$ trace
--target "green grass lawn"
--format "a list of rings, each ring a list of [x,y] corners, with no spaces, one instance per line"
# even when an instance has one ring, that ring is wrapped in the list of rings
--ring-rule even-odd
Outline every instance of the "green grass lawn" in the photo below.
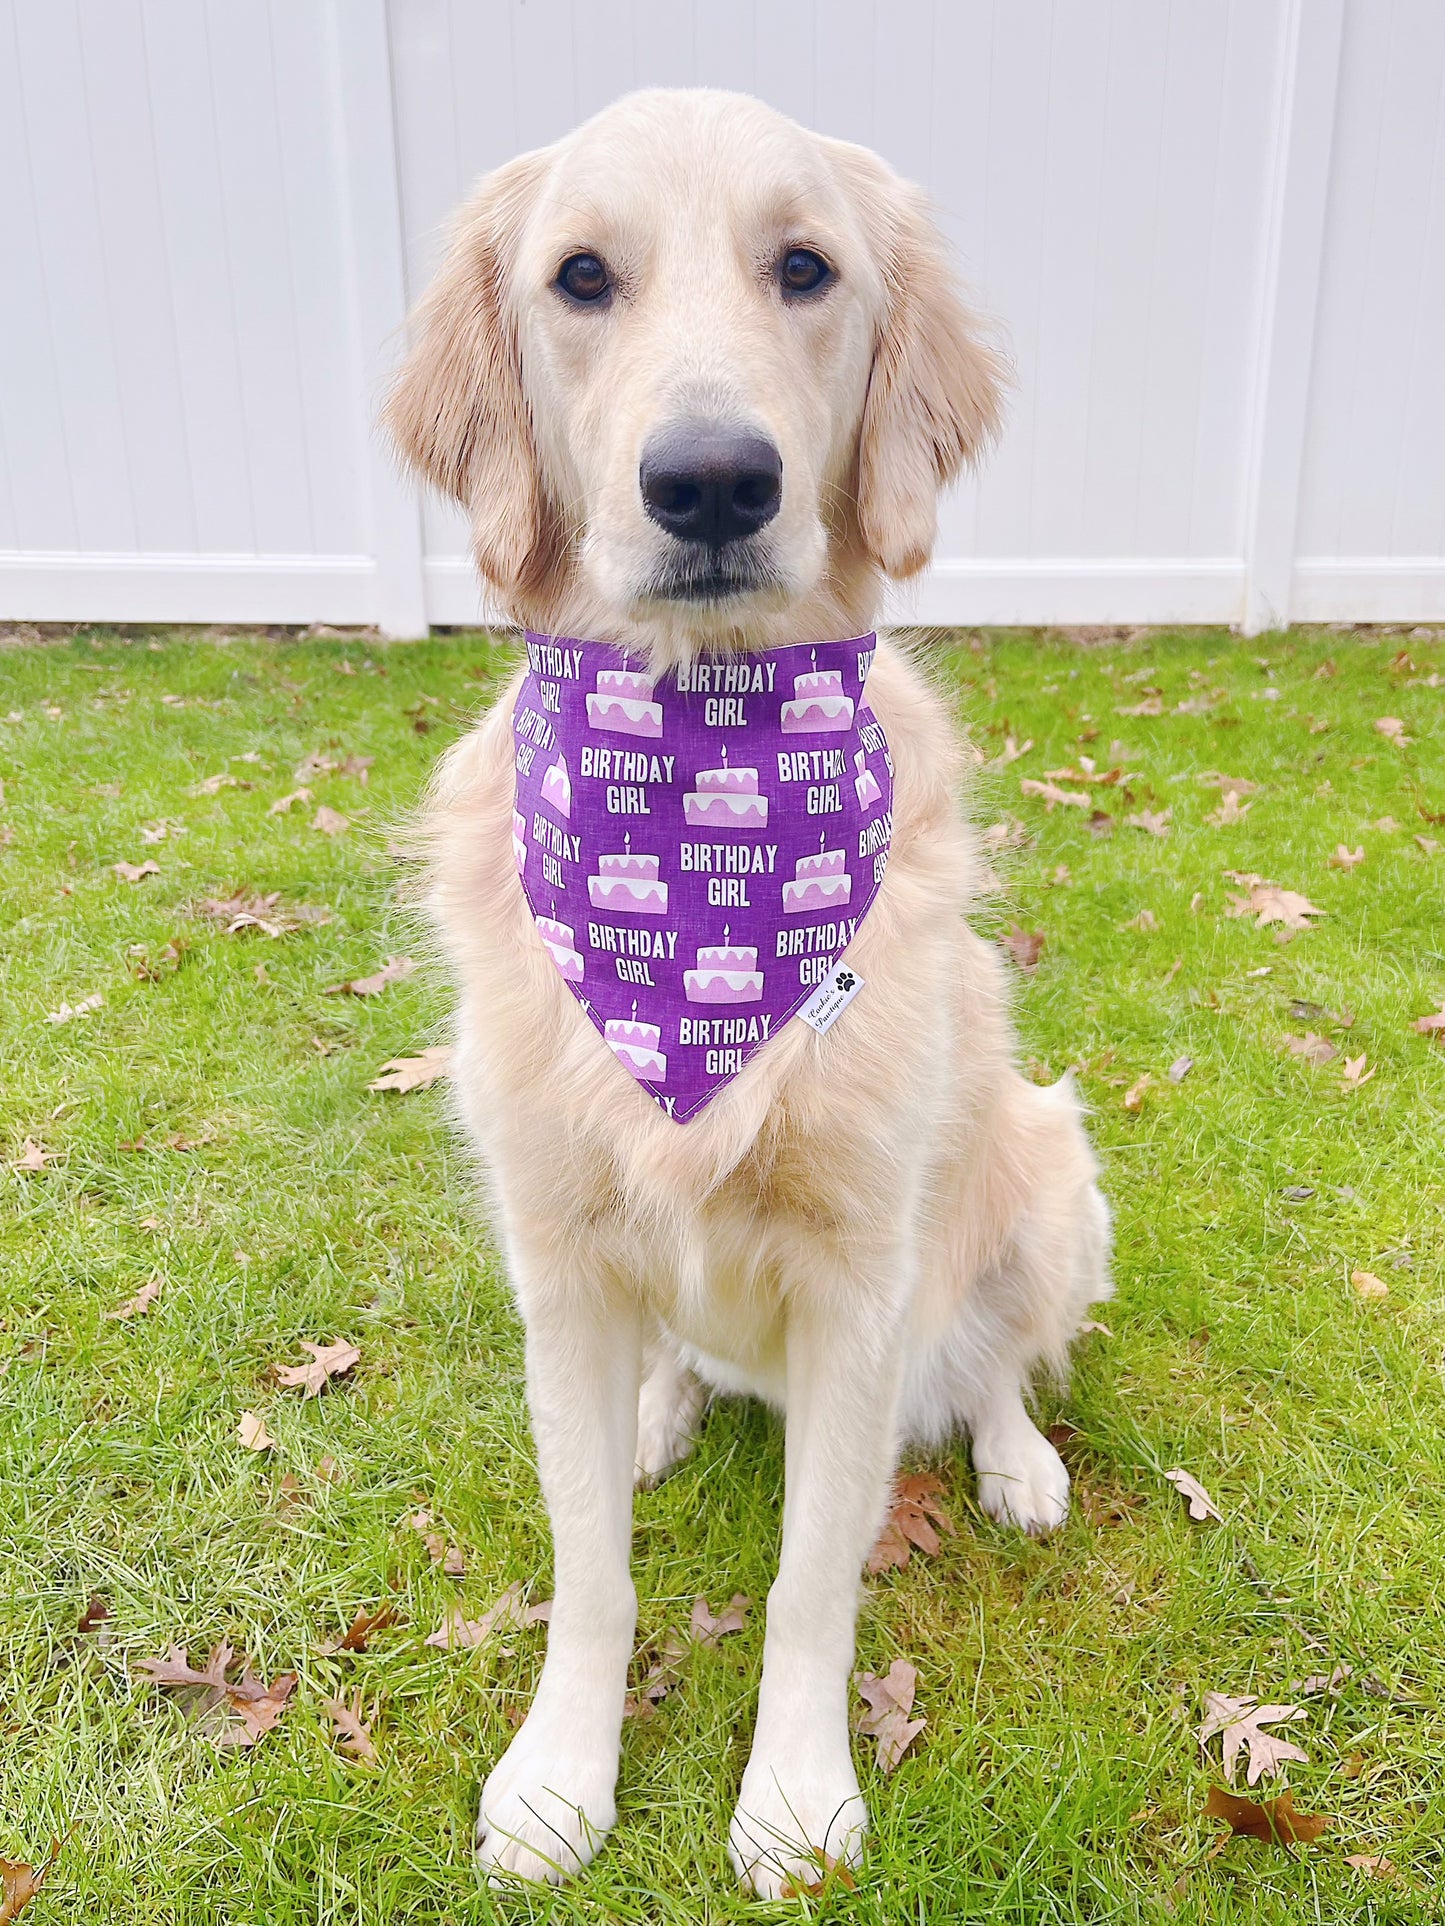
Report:
[[[494,1898],[477,1885],[468,1850],[479,1782],[526,1706],[545,1646],[540,1626],[451,1653],[422,1642],[456,1601],[475,1619],[514,1580],[546,1598],[550,1557],[522,1404],[520,1332],[438,1088],[401,1095],[367,1091],[383,1062],[444,1038],[448,992],[403,910],[390,845],[438,752],[490,698],[510,651],[479,635],[387,648],[362,639],[94,633],[0,652],[0,1482],[0,1855],[28,1861],[65,1842],[26,1922],[719,1922],[790,1915],[870,1922],[1435,1919],[1445,1856],[1444,1046],[1411,1026],[1445,999],[1445,824],[1445,731],[1445,636],[1167,634],[1075,644],[1025,633],[954,639],[932,651],[984,758],[975,798],[1000,884],[981,924],[1044,934],[1037,969],[1018,980],[1021,1046],[1040,1076],[1078,1065],[1118,1222],[1118,1296],[1043,1419],[1067,1424],[1079,1502],[1050,1544],[1017,1539],[976,1514],[964,1447],[937,1460],[956,1529],[937,1555],[868,1582],[859,1664],[916,1663],[926,1731],[892,1777],[862,1764],[875,1827],[857,1886],[770,1908],[739,1897],[723,1849],[753,1719],[762,1621],[691,1657],[679,1689],[625,1734],[617,1829],[595,1866],[566,1894]],[[693,1597],[764,1596],[776,1560],[783,1443],[758,1409],[719,1404],[691,1461],[635,1508],[640,1644],[686,1623]],[[1202,1809],[1221,1768],[1195,1741],[1206,1691],[1302,1703],[1288,1788],[1332,1829],[1296,1851],[1223,1835]],[[176,1642],[198,1663],[224,1638],[265,1677],[300,1675],[276,1727],[251,1749],[226,1748],[135,1667]],[[1322,912],[1298,933],[1228,914],[1232,870],[1297,891]],[[307,1339],[358,1345],[352,1374],[309,1401],[273,1378]],[[1051,809],[1019,787],[1084,756],[1131,779]],[[377,1760],[346,1757],[322,1700],[357,1693]],[[357,1655],[322,1655],[361,1609],[390,1601],[396,1620]],[[280,892],[260,927],[229,934],[203,901]],[[419,968],[371,999],[323,994],[403,953]],[[1205,1484],[1224,1520],[1195,1524],[1162,1473],[1181,1466]],[[467,1561],[462,1578],[438,1569],[408,1516],[423,1507]],[[1210,772],[1253,782],[1224,822]],[[1339,1663],[1353,1669],[1334,1697],[1297,1686]],[[107,1317],[154,1278],[163,1287],[145,1315]],[[237,1442],[248,1410],[277,1442],[261,1453]],[[1287,1048],[1311,1032],[1338,1052],[1322,1063]],[[1345,1862],[1382,1852],[1398,1874],[1381,1880]],[[322,804],[349,822],[334,836],[312,826]],[[76,1631],[92,1595],[110,1616]],[[159,865],[131,884],[114,864]]]

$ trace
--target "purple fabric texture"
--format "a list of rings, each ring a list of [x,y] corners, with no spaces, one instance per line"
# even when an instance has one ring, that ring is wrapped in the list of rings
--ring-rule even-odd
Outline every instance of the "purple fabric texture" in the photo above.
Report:
[[[864,697],[877,637],[787,647],[758,655],[704,656],[657,679],[613,645],[527,633],[528,671],[512,712],[516,757],[513,853],[540,939],[608,1048],[674,1121],[688,1122],[797,1011],[826,977],[872,904],[888,858],[892,824],[893,768],[884,734]]]

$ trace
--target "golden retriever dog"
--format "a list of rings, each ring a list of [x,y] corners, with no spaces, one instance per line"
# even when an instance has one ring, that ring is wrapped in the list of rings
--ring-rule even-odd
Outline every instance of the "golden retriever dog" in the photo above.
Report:
[[[960,798],[963,761],[944,702],[902,650],[879,640],[867,696],[892,748],[893,822],[887,871],[845,957],[865,987],[827,1033],[787,1021],[690,1122],[678,1123],[618,1063],[540,941],[513,855],[515,685],[440,764],[427,806],[429,906],[457,984],[455,1099],[485,1168],[525,1336],[529,1409],[556,1554],[547,1659],[530,1713],[481,1791],[477,1852],[490,1877],[558,1881],[587,1864],[615,1820],[615,1786],[637,1603],[629,1567],[632,1493],[687,1455],[709,1391],[756,1394],[785,1414],[786,1482],[780,1567],[769,1593],[757,1720],[727,1842],[739,1878],[765,1898],[860,1853],[867,1817],[850,1751],[848,1712],[861,1569],[885,1511],[899,1447],[969,1434],[983,1512],[1032,1534],[1065,1518],[1068,1474],[1027,1413],[1031,1378],[1062,1366],[1088,1304],[1109,1293],[1110,1221],[1071,1084],[1037,1087],[1019,1072],[1000,953],[965,921],[981,861]],[[734,658],[868,634],[884,577],[909,577],[929,560],[939,491],[996,431],[1005,370],[955,286],[921,196],[868,151],[808,132],[751,98],[688,89],[639,93],[484,179],[460,213],[448,255],[419,309],[385,417],[406,462],[468,511],[477,569],[517,622],[540,636],[614,643],[662,679],[707,652]]]

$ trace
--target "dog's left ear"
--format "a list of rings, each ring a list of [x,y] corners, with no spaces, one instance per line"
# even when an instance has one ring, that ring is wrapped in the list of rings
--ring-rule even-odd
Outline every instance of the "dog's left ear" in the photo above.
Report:
[[[831,142],[837,162],[856,195],[866,232],[877,251],[887,300],[875,344],[859,439],[856,488],[860,531],[869,554],[889,577],[910,577],[928,562],[936,537],[938,491],[980,454],[998,429],[1011,370],[1004,356],[985,339],[980,320],[966,305],[952,275],[943,242],[920,191],[901,180],[868,150]]]

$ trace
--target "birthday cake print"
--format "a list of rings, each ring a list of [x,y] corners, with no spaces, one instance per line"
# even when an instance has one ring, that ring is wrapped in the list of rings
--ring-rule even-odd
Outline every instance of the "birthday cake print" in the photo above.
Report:
[[[762,1000],[765,976],[757,969],[758,952],[755,947],[730,944],[730,929],[725,929],[722,945],[699,948],[696,952],[696,968],[684,973],[684,993],[690,1003],[741,1004]]]
[[[542,800],[549,804],[565,819],[570,819],[572,803],[572,787],[565,758],[559,754],[557,761],[548,767],[542,781]]]
[[[813,669],[793,679],[794,699],[782,705],[780,724],[783,733],[828,733],[852,730],[855,708],[854,700],[845,693],[842,670],[817,670],[817,653],[814,649],[812,657]]]
[[[528,634],[526,672],[515,696],[513,846],[521,889],[542,950],[576,1005],[581,1023],[621,1068],[602,1067],[626,1103],[632,1100],[622,1074],[668,1119],[682,1125],[699,1116],[845,960],[885,878],[892,836],[893,771],[884,730],[867,701],[874,637],[789,645],[766,651],[706,651],[662,673],[614,644]],[[847,1064],[856,1019],[844,1019],[817,1044]]]
[[[585,960],[576,947],[573,928],[551,917],[536,917],[536,926],[544,944],[562,976],[569,982],[581,982],[585,975]]]
[[[595,692],[586,697],[587,720],[595,730],[654,739],[661,738],[663,731],[663,709],[654,699],[655,681],[646,674],[626,669],[604,669],[597,672]]]
[[[847,866],[846,850],[822,847],[818,853],[796,859],[794,879],[784,883],[782,894],[784,912],[791,915],[815,911],[831,911],[848,905],[851,899],[852,879]],[[826,831],[819,841],[826,843]]]
[[[721,768],[697,771],[694,778],[695,788],[683,796],[684,818],[689,827],[716,829],[761,829],[767,825],[769,804],[767,797],[759,793],[759,772],[757,768],[731,767],[727,765],[727,749],[723,747]]]
[[[860,808],[867,810],[881,799],[882,792],[879,784],[867,766],[866,752],[860,749],[854,755],[854,763],[857,773],[853,781]]]
[[[632,853],[630,832],[625,839],[625,851],[599,855],[597,873],[588,877],[589,898],[594,908],[605,911],[660,916],[667,914],[669,893],[667,884],[660,879],[660,858],[655,855]]]
[[[667,1057],[660,1051],[661,1032],[659,1026],[638,1021],[636,1016],[637,1004],[633,1001],[631,1018],[606,1020],[604,1030],[604,1040],[624,1066],[640,1081],[663,1081],[667,1074]]]

